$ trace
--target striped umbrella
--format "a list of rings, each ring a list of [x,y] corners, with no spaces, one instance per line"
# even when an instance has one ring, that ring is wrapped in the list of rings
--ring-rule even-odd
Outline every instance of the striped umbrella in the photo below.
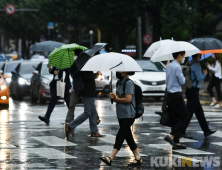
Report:
[[[81,50],[85,51],[87,48],[83,46],[81,46],[77,44],[73,43],[74,44],[63,45],[60,47],[52,51],[49,56],[49,63],[48,65],[55,67],[60,70],[67,69],[65,68],[70,68],[74,62],[74,58],[75,50]]]

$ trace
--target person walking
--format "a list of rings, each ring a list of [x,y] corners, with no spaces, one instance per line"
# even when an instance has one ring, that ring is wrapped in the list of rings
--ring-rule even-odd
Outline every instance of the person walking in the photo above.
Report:
[[[89,118],[90,127],[91,133],[91,138],[97,138],[106,136],[104,135],[99,134],[97,124],[97,115],[98,115],[95,104],[95,99],[96,90],[95,92],[96,87],[95,84],[95,80],[101,73],[102,72],[98,72],[95,74],[91,71],[82,71],[81,74],[84,86],[82,91],[80,95],[81,95],[83,101],[84,107],[84,112],[75,119],[73,120],[68,124],[66,123],[64,126],[64,130],[66,137],[67,140],[70,132],[77,127],[82,124],[85,120]],[[72,80],[75,81],[75,79]]]
[[[70,73],[70,69],[59,70],[54,67],[52,69],[49,65],[48,67],[49,69],[49,73],[54,74],[53,79],[50,83],[50,92],[51,96],[50,101],[48,105],[48,108],[44,117],[42,116],[38,116],[39,119],[47,124],[50,122],[50,118],[52,111],[53,111],[56,104],[59,98],[59,96],[57,96],[57,81],[62,79],[64,73],[66,74],[65,79],[66,80],[62,80],[66,83],[65,86],[65,90],[64,99],[66,103],[66,106],[69,107],[70,99],[70,95],[69,91],[71,87],[71,85],[69,77]]]
[[[222,107],[221,89],[221,83],[220,85],[222,77],[221,72],[221,61],[220,54],[216,53],[217,54],[213,54],[212,56],[214,59],[214,63],[212,67],[209,63],[207,63],[207,67],[210,68],[208,69],[214,72],[212,75],[212,78],[207,88],[208,93],[209,93],[212,98],[212,104],[211,102],[210,106],[215,106],[213,107],[218,108]],[[214,86],[216,89],[218,99],[218,103],[215,97],[212,89],[213,89]]]
[[[173,149],[186,149],[186,146],[182,145],[179,140],[180,135],[184,132],[189,122],[189,115],[186,107],[184,101],[182,94],[182,88],[181,86],[185,84],[185,77],[183,76],[182,69],[180,65],[184,62],[185,58],[185,51],[180,51],[182,52],[177,52],[172,54],[174,59],[167,67],[166,70],[166,82],[168,94],[167,100],[167,104],[169,109],[169,114],[170,112],[172,126],[171,127],[171,132],[169,135],[165,136],[164,140],[170,143],[173,147]]]
[[[189,114],[189,123],[192,119],[194,112],[201,128],[204,133],[205,138],[206,137],[216,132],[217,131],[214,131],[210,130],[205,117],[203,109],[200,102],[199,95],[199,90],[201,86],[201,83],[205,78],[207,74],[207,70],[205,69],[202,73],[201,66],[199,61],[201,57],[200,53],[192,56],[192,60],[189,63],[191,71],[191,73],[190,78],[193,83],[193,84],[192,88],[186,90],[185,93],[187,100],[187,106],[186,104]],[[181,135],[181,136],[189,138],[185,132]]]
[[[134,105],[135,107],[135,88],[133,83],[129,78],[127,73],[125,72],[116,72],[116,76],[118,79],[116,87],[117,87],[116,96],[114,93],[110,93],[110,98],[114,100],[117,104],[116,103],[116,108],[117,116],[120,128],[117,134],[113,150],[109,157],[103,157],[99,159],[104,162],[107,165],[111,166],[113,160],[115,156],[121,148],[124,141],[125,140],[126,140],[129,146],[135,157],[135,162],[132,162],[128,165],[141,165],[142,163],[142,159],[140,158],[139,151],[135,142],[130,128],[133,124],[135,120],[135,115],[136,113],[133,107]],[[124,91],[124,87],[125,85],[125,89]]]
[[[76,94],[73,87],[71,88],[70,97],[70,103],[66,118],[65,120],[66,124],[68,124],[72,121],[73,121],[75,116],[74,115],[75,108],[77,104],[81,101],[81,99],[80,95]],[[75,73],[77,69],[75,64],[74,63],[71,67],[71,78],[74,73],[75,75]],[[82,50],[78,49],[76,51],[75,49],[75,54],[74,58],[77,59],[80,54],[81,54]],[[101,121],[99,117],[97,113],[97,126]]]

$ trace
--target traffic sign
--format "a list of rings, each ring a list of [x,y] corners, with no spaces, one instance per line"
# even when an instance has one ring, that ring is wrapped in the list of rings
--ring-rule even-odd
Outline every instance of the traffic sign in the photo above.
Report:
[[[143,42],[148,45],[152,43],[153,42],[153,38],[151,34],[145,34],[143,37]]]
[[[15,9],[16,10],[14,5],[10,4],[6,6],[5,10],[8,15],[11,15],[15,13]]]
[[[54,29],[54,22],[48,22],[47,25],[48,29]]]

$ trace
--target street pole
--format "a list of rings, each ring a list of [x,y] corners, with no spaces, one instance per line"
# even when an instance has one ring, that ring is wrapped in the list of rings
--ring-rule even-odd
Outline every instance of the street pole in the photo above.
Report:
[[[141,27],[141,17],[140,16],[137,18],[138,22],[138,58],[141,59],[142,59],[142,42]]]
[[[91,30],[89,31],[90,37],[90,48],[92,48],[93,44],[93,30]]]

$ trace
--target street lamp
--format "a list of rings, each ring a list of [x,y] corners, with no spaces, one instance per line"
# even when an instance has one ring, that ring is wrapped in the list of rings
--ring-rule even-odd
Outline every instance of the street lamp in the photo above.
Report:
[[[90,37],[90,47],[94,46],[93,45],[93,30],[91,30],[89,31]]]

